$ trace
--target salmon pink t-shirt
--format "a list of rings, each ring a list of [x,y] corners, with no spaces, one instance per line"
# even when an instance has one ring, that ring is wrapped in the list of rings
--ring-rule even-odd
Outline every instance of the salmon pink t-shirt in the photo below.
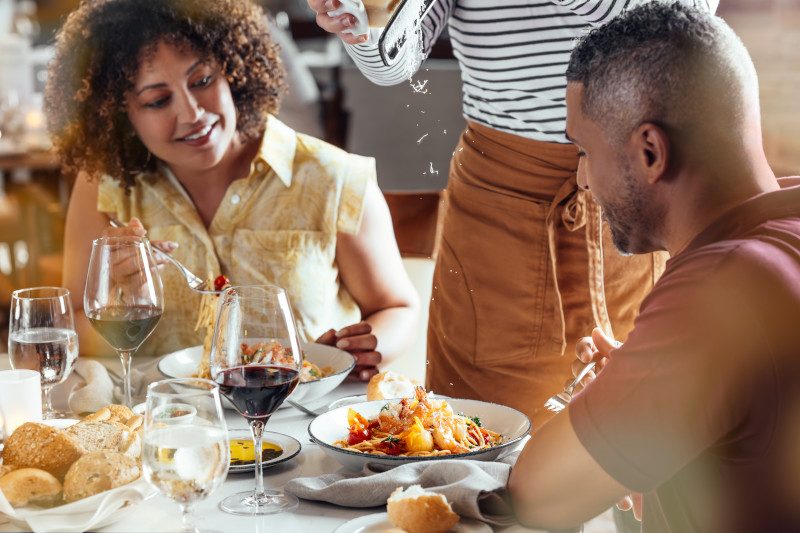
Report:
[[[612,352],[608,365],[569,407],[570,420],[580,441],[603,469],[630,490],[644,493],[643,532],[800,532],[800,178],[786,178],[781,190],[760,195],[728,211],[701,233],[685,250],[668,261],[666,271],[643,303],[633,331],[624,346]]]

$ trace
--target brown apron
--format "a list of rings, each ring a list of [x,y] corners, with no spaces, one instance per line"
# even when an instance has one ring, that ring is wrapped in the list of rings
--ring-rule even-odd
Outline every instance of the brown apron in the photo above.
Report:
[[[588,193],[576,188],[577,150],[573,145],[534,141],[469,122],[451,161],[448,188],[448,203],[434,277],[428,335],[427,388],[447,396],[473,398],[511,406],[528,414],[537,430],[551,415],[542,405],[570,379],[575,343],[598,325],[621,341],[627,338],[642,299],[665,267],[663,254],[622,257],[614,248],[600,218],[600,209]]]

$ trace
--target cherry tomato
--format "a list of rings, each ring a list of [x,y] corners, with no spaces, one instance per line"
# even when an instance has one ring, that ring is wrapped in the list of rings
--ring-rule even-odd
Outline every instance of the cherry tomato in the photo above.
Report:
[[[222,291],[225,286],[230,284],[230,282],[227,277],[223,276],[225,275],[221,275],[214,279],[214,290],[217,291]]]

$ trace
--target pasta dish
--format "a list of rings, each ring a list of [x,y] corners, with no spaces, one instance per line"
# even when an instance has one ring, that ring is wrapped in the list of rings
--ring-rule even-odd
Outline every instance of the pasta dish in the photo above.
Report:
[[[378,455],[407,456],[440,456],[473,452],[499,445],[503,439],[502,434],[483,428],[479,418],[456,414],[445,400],[429,400],[423,387],[416,387],[414,398],[405,398],[396,403],[385,404],[376,418],[368,420],[353,409],[348,410],[348,425],[349,433],[346,439],[335,441],[335,445],[348,450]]]
[[[213,338],[216,303],[219,297],[217,294],[205,294],[202,299],[195,330],[205,328],[205,335],[201,360],[195,377],[210,379],[210,357]],[[281,364],[294,365],[290,349],[284,347],[276,339],[271,341],[252,344],[242,343],[241,347],[243,364],[261,363],[266,364]],[[300,373],[300,383],[308,382],[320,379],[333,373],[333,369],[329,367],[321,367],[307,360],[304,353]],[[229,280],[224,276],[220,275],[212,281],[215,291],[221,291],[231,286]]]

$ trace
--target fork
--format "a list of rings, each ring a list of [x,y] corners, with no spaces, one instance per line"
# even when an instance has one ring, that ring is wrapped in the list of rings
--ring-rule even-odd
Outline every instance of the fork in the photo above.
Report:
[[[153,248],[174,265],[185,279],[189,288],[197,292],[205,294],[221,294],[222,291],[217,291],[208,289],[206,282],[197,276],[176,259],[167,253],[153,245]],[[125,227],[125,224],[116,219],[110,218],[110,226],[117,228]]]
[[[550,397],[544,404],[545,408],[553,412],[558,413],[567,407],[571,401],[574,391],[576,387],[586,375],[594,369],[596,364],[595,362],[591,362],[586,365],[583,368],[577,375],[564,389],[564,390]]]

